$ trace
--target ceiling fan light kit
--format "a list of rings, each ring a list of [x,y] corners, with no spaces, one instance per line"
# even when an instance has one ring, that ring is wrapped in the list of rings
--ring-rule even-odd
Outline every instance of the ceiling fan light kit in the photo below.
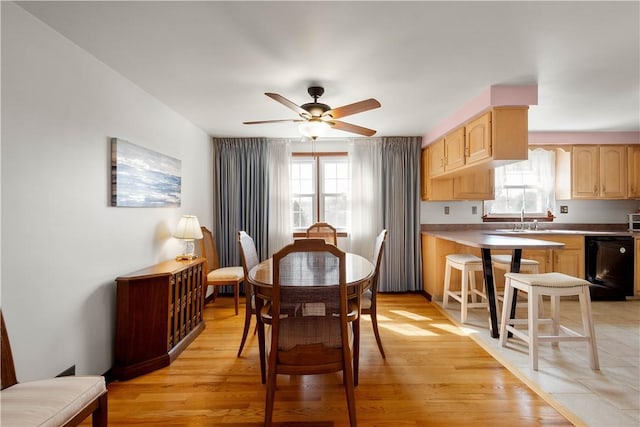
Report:
[[[300,119],[288,119],[242,122],[245,124],[256,124],[286,122],[295,122],[300,123],[298,127],[301,134],[314,140],[318,137],[323,135],[331,128],[367,136],[371,136],[375,134],[375,130],[336,120],[343,117],[381,107],[379,102],[372,98],[333,109],[329,105],[317,102],[318,98],[324,93],[324,88],[317,86],[312,86],[307,89],[309,94],[315,101],[299,106],[280,95],[275,93],[264,93],[269,97],[291,109],[299,115]]]

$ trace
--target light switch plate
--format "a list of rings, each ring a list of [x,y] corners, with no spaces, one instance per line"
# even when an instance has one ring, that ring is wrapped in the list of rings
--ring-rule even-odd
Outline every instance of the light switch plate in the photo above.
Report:
[[[560,213],[563,214],[568,214],[568,206],[566,205],[561,205],[560,208]]]

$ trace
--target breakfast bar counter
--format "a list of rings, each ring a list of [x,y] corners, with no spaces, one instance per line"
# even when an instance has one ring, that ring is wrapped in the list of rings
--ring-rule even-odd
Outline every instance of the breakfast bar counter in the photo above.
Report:
[[[511,272],[519,272],[522,249],[560,249],[564,247],[564,243],[536,239],[488,234],[479,230],[469,230],[467,231],[435,231],[423,232],[424,235],[440,240],[448,241],[458,246],[450,246],[450,253],[455,253],[459,245],[480,249],[483,266],[483,270],[489,309],[489,320],[491,337],[498,338],[498,328],[496,298],[491,257],[491,250],[512,250]],[[423,267],[426,271],[429,265],[436,269],[444,267],[444,258],[447,254],[447,250],[440,251],[439,255],[429,257],[424,255],[430,252],[437,253],[437,251],[429,251],[430,239],[423,239],[423,261],[428,264]]]

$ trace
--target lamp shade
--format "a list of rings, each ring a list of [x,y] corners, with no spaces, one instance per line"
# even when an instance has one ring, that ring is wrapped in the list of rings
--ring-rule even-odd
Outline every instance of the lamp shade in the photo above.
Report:
[[[318,137],[323,135],[331,128],[330,124],[324,121],[314,117],[307,121],[300,123],[298,127],[300,133],[304,136],[314,139],[314,140]]]
[[[198,219],[195,215],[183,215],[178,224],[174,233],[174,237],[187,240],[199,239],[203,239],[203,236]]]

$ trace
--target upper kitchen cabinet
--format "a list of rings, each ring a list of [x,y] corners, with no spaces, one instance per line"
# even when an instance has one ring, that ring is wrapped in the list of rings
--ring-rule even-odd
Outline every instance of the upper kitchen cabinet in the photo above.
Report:
[[[475,171],[452,178],[446,178],[430,179],[430,168],[432,163],[439,164],[438,162],[431,162],[432,158],[431,153],[434,147],[433,143],[431,146],[422,149],[421,158],[421,199],[425,201],[470,200],[488,200],[494,198],[494,169],[488,169]],[[437,154],[439,150],[435,150]]]
[[[436,141],[429,146],[428,150],[428,154],[429,176],[437,176],[445,172],[445,143],[444,138],[441,139]]]
[[[621,145],[573,145],[572,150],[572,198],[577,199],[625,199],[627,195],[627,158],[626,147]]]
[[[528,137],[528,106],[521,107],[496,107],[478,116],[450,132],[443,138],[431,144],[434,149],[432,153],[433,159],[431,163],[431,177],[452,177],[463,173],[494,168],[498,166],[513,162],[527,159]]]
[[[465,127],[465,146],[467,150],[467,163],[470,164],[485,160],[491,156],[491,111],[470,122]]]
[[[634,145],[629,145],[627,149],[628,177],[628,198],[640,198],[640,144],[636,144]]]
[[[445,153],[444,166],[445,172],[446,172],[462,168],[466,164],[465,145],[465,128],[461,127],[450,133],[445,136],[444,141]]]

